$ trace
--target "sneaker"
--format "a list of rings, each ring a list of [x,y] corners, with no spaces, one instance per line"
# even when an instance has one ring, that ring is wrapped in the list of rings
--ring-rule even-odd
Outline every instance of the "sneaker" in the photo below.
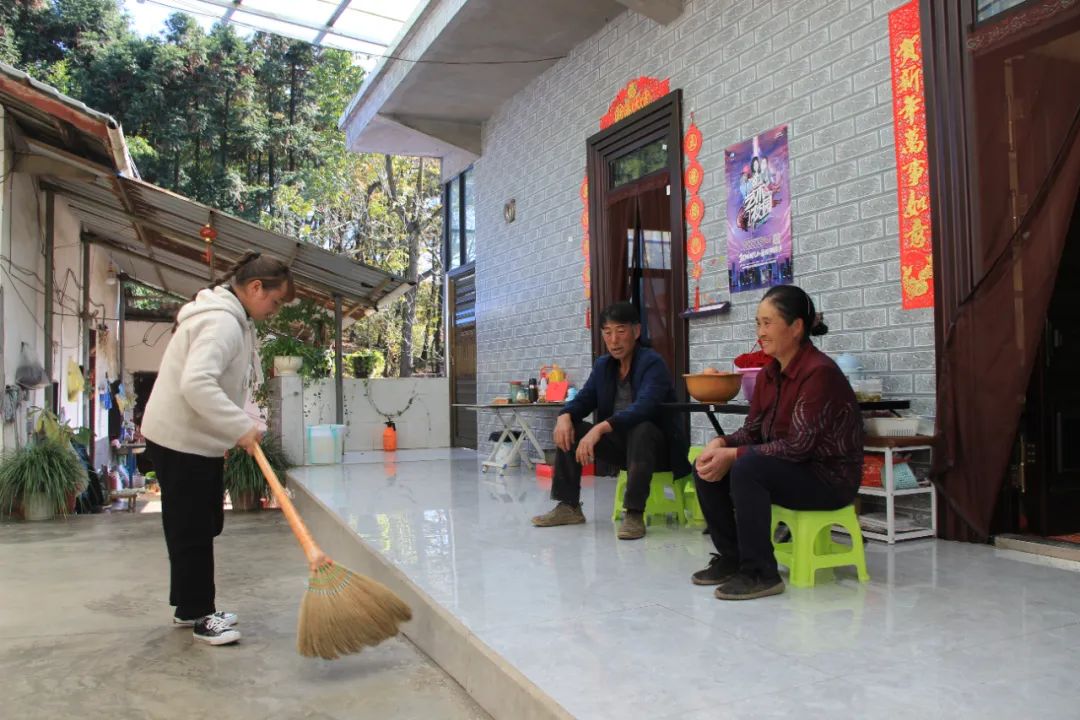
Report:
[[[765,578],[739,573],[716,588],[715,595],[718,599],[727,600],[749,600],[783,593],[785,588],[783,581],[779,577],[773,578]]]
[[[627,510],[619,527],[617,534],[618,539],[623,540],[630,540],[643,538],[646,533],[646,527],[642,513]]]
[[[738,574],[739,566],[736,561],[726,558],[714,552],[707,567],[692,574],[692,582],[696,585],[720,585]]]
[[[226,628],[230,628],[234,626],[238,623],[238,617],[235,613],[229,612],[219,611],[212,614],[210,617],[216,617],[224,623]],[[192,627],[202,618],[185,619],[173,616],[173,624],[177,626]]]
[[[561,502],[557,506],[547,513],[532,518],[532,524],[537,527],[546,527],[579,524],[585,523],[586,519],[580,506],[576,506]]]
[[[194,638],[212,645],[223,645],[237,642],[241,636],[240,632],[227,626],[224,621],[213,614],[200,619],[194,626],[193,631]]]

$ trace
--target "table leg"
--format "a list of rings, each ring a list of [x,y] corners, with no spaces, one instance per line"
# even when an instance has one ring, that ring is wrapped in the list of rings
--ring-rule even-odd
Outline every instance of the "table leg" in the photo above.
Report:
[[[712,407],[706,408],[706,414],[718,436],[724,436],[725,434],[716,416]]]
[[[502,444],[508,436],[511,436],[512,423],[508,423],[500,410],[493,410],[495,415],[503,425],[503,430],[499,438],[495,443],[491,452],[487,458],[482,464],[482,472],[486,472],[487,467],[494,467],[500,470],[505,470],[506,464],[495,463],[495,459]]]
[[[523,432],[528,439],[533,449],[536,453],[536,457],[532,461],[542,465],[546,460],[543,449],[535,435],[523,417],[519,415],[518,420],[520,426]],[[527,451],[523,451],[523,456],[527,456]],[[527,464],[531,460],[526,457]]]

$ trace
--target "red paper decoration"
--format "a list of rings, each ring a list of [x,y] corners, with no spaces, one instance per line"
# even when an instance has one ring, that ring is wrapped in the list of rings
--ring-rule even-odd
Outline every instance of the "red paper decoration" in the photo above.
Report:
[[[890,47],[900,234],[900,258],[902,293],[902,307],[906,309],[934,307],[931,219],[928,164],[926,113],[923,85],[923,64],[918,0],[913,0],[889,14]]]
[[[683,147],[686,160],[685,164],[684,181],[687,197],[685,209],[686,220],[691,230],[687,238],[686,253],[692,264],[690,273],[695,283],[693,306],[695,310],[700,309],[700,291],[698,282],[703,274],[701,264],[706,248],[706,241],[699,228],[704,215],[705,207],[699,193],[704,177],[704,171],[697,158],[702,146],[703,138],[691,112],[691,123],[684,136]]]

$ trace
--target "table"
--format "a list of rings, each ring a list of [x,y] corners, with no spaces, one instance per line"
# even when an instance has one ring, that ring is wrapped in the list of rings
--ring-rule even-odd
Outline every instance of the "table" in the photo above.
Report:
[[[525,418],[524,411],[542,411],[554,408],[560,409],[564,407],[563,403],[538,403],[523,404],[453,404],[454,407],[478,411],[492,411],[503,425],[503,429],[490,454],[482,464],[482,472],[486,472],[488,467],[496,468],[500,474],[504,472],[510,460],[516,455],[522,459],[528,468],[532,468],[533,464],[541,464],[545,462],[544,451]],[[496,462],[496,457],[501,446],[509,437],[514,440],[505,462]],[[536,457],[530,457],[529,449],[535,452]],[[529,445],[524,445],[527,438]]]
[[[719,437],[725,434],[717,419],[715,414],[747,415],[751,406],[747,404],[687,402],[676,402],[672,403],[662,403],[660,407],[673,412],[705,412]],[[910,408],[910,400],[888,400],[884,401],[875,401],[859,402],[861,411],[889,411],[895,415],[900,410],[906,410]]]

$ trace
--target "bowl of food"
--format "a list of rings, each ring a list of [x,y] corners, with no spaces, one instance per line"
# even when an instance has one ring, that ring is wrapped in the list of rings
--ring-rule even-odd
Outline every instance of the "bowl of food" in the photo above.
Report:
[[[688,392],[695,400],[705,403],[725,403],[734,398],[740,391],[742,384],[742,376],[733,372],[708,372],[696,374],[685,374],[684,376]]]

